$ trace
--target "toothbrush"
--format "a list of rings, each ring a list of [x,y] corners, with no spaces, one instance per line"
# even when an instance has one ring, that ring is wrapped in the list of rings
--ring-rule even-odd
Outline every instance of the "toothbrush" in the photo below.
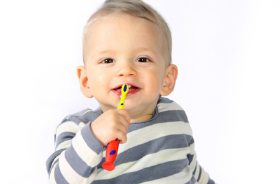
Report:
[[[115,167],[114,162],[116,159],[119,145],[120,141],[121,140],[115,139],[117,140],[110,141],[107,146],[106,149],[106,156],[105,161],[102,165],[103,169],[110,171],[114,170]],[[129,88],[127,84],[123,84],[121,90],[121,98],[120,100],[117,108],[120,109],[124,109],[124,107],[126,96],[128,92]]]

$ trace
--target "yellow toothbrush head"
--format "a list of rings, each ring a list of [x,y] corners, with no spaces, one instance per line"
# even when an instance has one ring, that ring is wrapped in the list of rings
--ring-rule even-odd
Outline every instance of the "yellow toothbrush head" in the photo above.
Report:
[[[128,92],[129,88],[127,84],[123,84],[121,89],[121,93],[122,95],[126,95]]]
[[[121,98],[118,105],[118,109],[124,109],[124,104],[126,97],[127,94],[129,90],[129,86],[127,84],[123,84],[121,90]]]

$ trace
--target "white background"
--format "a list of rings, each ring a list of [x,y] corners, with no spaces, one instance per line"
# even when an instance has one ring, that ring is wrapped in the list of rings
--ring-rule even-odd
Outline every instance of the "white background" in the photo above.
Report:
[[[194,133],[198,158],[201,164],[217,182],[222,184],[261,183],[280,183],[279,177],[280,153],[279,149],[280,97],[280,66],[280,0],[173,0],[166,1],[146,0],[164,16],[171,28],[173,35],[173,62],[179,66],[179,76],[175,91],[170,97],[183,106],[186,111]],[[48,0],[0,1],[0,80],[1,88],[0,103],[1,113],[0,154],[1,183],[5,184],[18,183],[38,184],[49,183],[44,163],[53,150],[53,136],[55,128],[65,115],[78,111],[87,107],[96,108],[95,101],[84,98],[80,92],[75,72],[76,66],[82,63],[81,47],[82,29],[89,16],[103,1],[99,0],[91,1]]]

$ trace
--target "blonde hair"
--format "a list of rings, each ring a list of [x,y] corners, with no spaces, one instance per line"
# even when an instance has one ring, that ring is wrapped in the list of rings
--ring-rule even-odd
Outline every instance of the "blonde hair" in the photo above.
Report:
[[[168,65],[171,63],[172,59],[172,43],[171,32],[168,25],[161,15],[154,9],[152,7],[141,0],[106,0],[102,6],[94,13],[91,15],[86,24],[84,30],[84,41],[85,39],[85,34],[88,27],[95,18],[99,16],[103,16],[114,13],[124,13],[133,16],[145,19],[153,23],[158,27],[164,38],[167,51],[166,56],[167,54],[167,61]]]

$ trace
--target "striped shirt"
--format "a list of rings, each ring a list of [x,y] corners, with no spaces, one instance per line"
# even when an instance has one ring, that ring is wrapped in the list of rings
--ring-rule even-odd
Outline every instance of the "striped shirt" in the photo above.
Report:
[[[115,162],[116,168],[109,172],[101,168],[101,164],[105,161],[105,149],[92,132],[89,124],[92,122],[102,113],[100,109],[93,111],[89,109],[80,112],[66,117],[56,129],[55,140],[55,152],[47,159],[47,168],[49,175],[50,183],[57,184],[125,184],[129,183],[162,184],[168,183],[185,184],[213,184],[214,182],[197,162],[194,146],[194,141],[189,123],[186,115],[183,109],[176,103],[166,98],[160,98],[157,105],[152,119],[144,122],[131,123],[128,131],[126,143],[120,144],[117,158]]]

